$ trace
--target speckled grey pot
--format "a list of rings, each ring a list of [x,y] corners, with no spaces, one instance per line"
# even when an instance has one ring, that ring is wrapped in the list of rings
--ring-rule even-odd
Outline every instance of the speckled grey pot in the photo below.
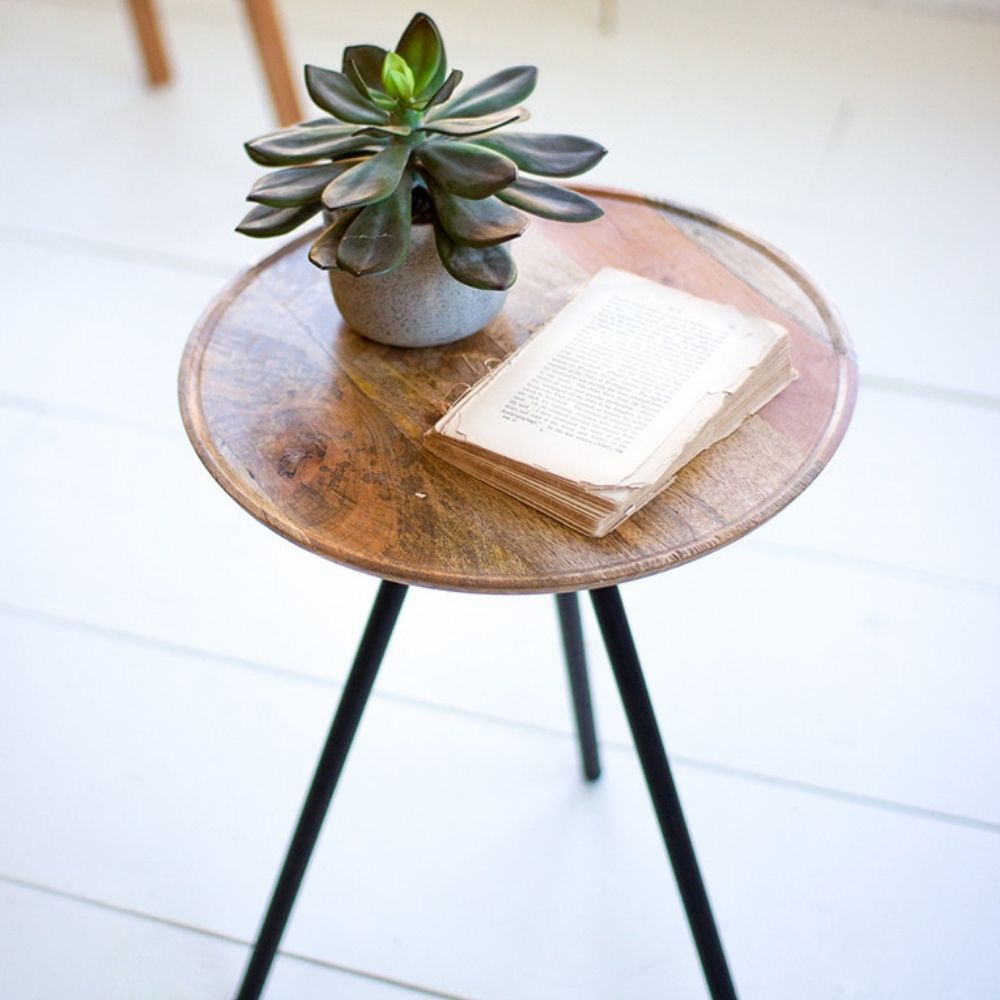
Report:
[[[477,289],[459,282],[446,271],[437,255],[432,224],[420,224],[412,227],[410,251],[403,264],[395,271],[382,275],[356,277],[344,271],[332,270],[328,271],[333,295],[341,314],[356,332],[374,341],[399,347],[426,347],[448,343],[470,335],[485,327],[499,312],[506,297],[507,292]]]

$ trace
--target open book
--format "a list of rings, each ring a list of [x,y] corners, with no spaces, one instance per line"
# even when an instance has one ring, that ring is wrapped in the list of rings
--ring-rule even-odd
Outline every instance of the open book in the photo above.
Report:
[[[671,483],[679,469],[706,448],[728,435],[793,380],[786,329],[777,324],[616,269],[606,268],[596,274],[556,316],[463,396],[425,436],[427,450],[455,466],[594,538],[604,536]]]

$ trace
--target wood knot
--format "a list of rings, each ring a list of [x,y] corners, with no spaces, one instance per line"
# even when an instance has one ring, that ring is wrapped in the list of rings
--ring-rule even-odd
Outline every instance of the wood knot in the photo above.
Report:
[[[294,478],[302,464],[309,461],[321,462],[326,456],[326,444],[317,438],[313,438],[298,442],[292,447],[285,449],[278,462],[277,469],[280,476],[290,479]]]

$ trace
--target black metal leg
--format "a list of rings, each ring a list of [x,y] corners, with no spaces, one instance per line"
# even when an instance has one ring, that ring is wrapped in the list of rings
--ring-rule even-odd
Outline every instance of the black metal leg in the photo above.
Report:
[[[372,688],[407,590],[405,585],[382,581],[308,793],[236,1000],[258,1000],[265,983],[365,706]]]
[[[664,839],[711,996],[715,1000],[736,1000],[736,993],[686,824],[618,588],[610,587],[591,591],[592,600],[662,833]]]
[[[581,753],[583,772],[588,781],[596,781],[601,772],[592,704],[589,685],[578,598],[576,593],[556,594],[557,606]]]

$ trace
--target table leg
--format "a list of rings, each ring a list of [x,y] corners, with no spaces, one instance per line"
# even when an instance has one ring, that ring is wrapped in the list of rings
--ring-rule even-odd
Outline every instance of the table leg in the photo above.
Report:
[[[236,1000],[258,1000],[262,991],[365,706],[408,588],[404,585],[382,581],[310,787],[238,994]]]
[[[582,631],[578,597],[576,593],[555,594],[580,747],[583,771],[587,781],[595,781],[600,775],[601,771]]]
[[[154,87],[166,84],[170,78],[170,69],[154,0],[127,0],[133,26],[139,41],[147,82]]]
[[[711,996],[715,1000],[736,1000],[736,993],[679,799],[618,588],[609,587],[591,591],[591,597],[640,760]]]
[[[274,0],[244,0],[245,11],[256,45],[277,119],[282,126],[290,126],[302,120],[303,116],[296,87],[291,74],[284,35]]]

